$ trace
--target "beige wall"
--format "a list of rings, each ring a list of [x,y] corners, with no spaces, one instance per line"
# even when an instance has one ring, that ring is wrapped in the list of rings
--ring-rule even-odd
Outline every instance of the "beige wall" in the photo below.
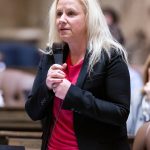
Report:
[[[10,27],[31,27],[31,26],[35,27],[39,27],[42,25],[43,25],[40,21],[42,17],[43,8],[45,7],[46,8],[44,4],[41,0],[0,0],[0,26],[1,28]]]
[[[48,10],[50,6],[51,0],[0,0],[0,39],[4,37],[6,40],[7,38],[9,39],[14,37],[15,41],[17,38],[18,40],[23,39],[27,40],[27,38],[31,39],[35,38],[36,41],[37,39],[40,47],[45,45],[47,38],[46,34],[47,36],[48,14]],[[21,35],[19,36],[17,35],[21,33]],[[26,31],[26,34],[22,34],[25,33]],[[33,30],[32,31],[32,32],[29,31]]]

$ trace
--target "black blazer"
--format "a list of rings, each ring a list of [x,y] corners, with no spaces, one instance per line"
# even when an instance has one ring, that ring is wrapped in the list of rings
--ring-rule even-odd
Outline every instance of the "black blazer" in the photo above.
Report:
[[[93,71],[89,74],[87,70],[88,70],[89,55],[86,55],[84,61],[83,66],[79,75],[76,85],[71,85],[65,98],[63,105],[63,109],[73,110],[74,114],[74,127],[78,142],[79,150],[129,150],[129,147],[127,139],[126,121],[128,117],[130,104],[130,81],[128,69],[127,64],[124,62],[123,57],[114,50],[113,49],[111,54],[110,59],[106,53],[102,52],[101,60],[93,67]],[[54,94],[52,90],[48,90],[45,82],[48,70],[51,65],[54,64],[54,59],[53,55],[48,55],[44,54],[40,62],[36,78],[35,79],[32,91],[29,96],[25,106],[25,108],[29,116],[34,120],[40,120],[44,119],[43,133],[43,137],[42,150],[47,150],[47,142],[49,135],[50,127],[52,124],[51,116],[52,118],[52,110]],[[64,62],[67,54],[64,53]]]

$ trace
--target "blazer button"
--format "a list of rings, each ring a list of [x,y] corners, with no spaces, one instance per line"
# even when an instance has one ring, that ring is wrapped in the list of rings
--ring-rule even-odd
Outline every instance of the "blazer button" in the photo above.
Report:
[[[44,105],[46,103],[46,99],[45,98],[41,101],[41,105]]]

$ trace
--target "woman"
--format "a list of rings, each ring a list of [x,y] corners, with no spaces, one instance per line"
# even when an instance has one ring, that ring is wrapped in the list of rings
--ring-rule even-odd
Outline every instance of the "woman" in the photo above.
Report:
[[[96,0],[55,0],[51,6],[50,15],[49,47],[52,47],[53,42],[60,42],[65,45],[63,51],[64,61],[63,65],[55,64],[53,55],[51,49],[48,52],[46,51],[40,63],[39,68],[33,87],[32,91],[28,98],[25,108],[30,117],[34,120],[44,119],[45,121],[43,127],[43,137],[42,150],[128,150],[129,148],[127,140],[126,121],[129,113],[130,93],[130,89],[129,72],[128,73],[126,54],[121,45],[112,38],[103,14]]]

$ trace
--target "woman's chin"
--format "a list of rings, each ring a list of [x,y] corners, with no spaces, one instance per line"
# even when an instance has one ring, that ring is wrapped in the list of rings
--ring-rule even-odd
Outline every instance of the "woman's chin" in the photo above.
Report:
[[[66,35],[64,36],[65,35],[61,36],[60,35],[61,40],[65,42],[69,42],[71,39],[71,37]]]

